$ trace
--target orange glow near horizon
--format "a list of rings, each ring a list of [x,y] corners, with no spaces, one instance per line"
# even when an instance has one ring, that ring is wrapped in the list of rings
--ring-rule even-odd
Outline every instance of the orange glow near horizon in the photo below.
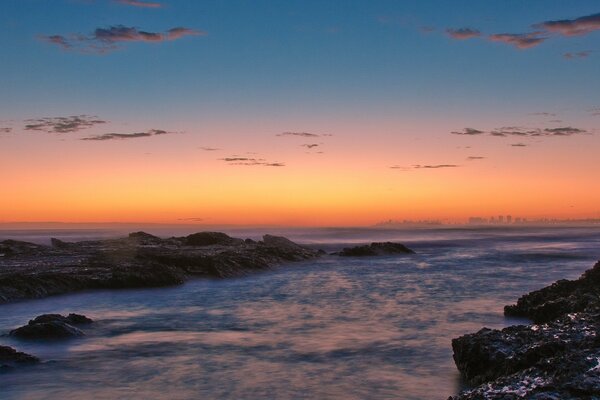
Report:
[[[362,226],[390,219],[463,221],[472,216],[510,215],[530,218],[537,217],[570,218],[599,217],[600,185],[595,185],[599,170],[593,148],[598,139],[593,136],[580,138],[577,147],[570,148],[556,140],[523,149],[518,157],[513,149],[481,143],[479,150],[446,150],[464,138],[441,136],[445,145],[432,148],[419,142],[401,147],[375,145],[367,146],[344,145],[340,134],[327,139],[325,154],[306,154],[299,145],[307,140],[289,140],[266,135],[258,145],[264,147],[271,143],[275,151],[259,156],[270,161],[285,161],[285,167],[230,165],[220,159],[231,154],[223,152],[203,152],[192,144],[195,138],[182,136],[178,145],[168,144],[168,137],[136,142],[111,143],[57,142],[50,136],[30,147],[27,159],[9,154],[0,161],[0,167],[12,172],[3,178],[3,185],[11,191],[0,198],[0,222],[21,221],[179,223],[258,225],[319,226]],[[411,165],[433,163],[427,160],[442,160],[444,164],[457,162],[458,167],[433,169],[410,169]],[[482,160],[467,161],[466,156],[475,154],[485,156]],[[407,166],[408,170],[392,169],[393,165]],[[20,141],[13,139],[15,148]]]

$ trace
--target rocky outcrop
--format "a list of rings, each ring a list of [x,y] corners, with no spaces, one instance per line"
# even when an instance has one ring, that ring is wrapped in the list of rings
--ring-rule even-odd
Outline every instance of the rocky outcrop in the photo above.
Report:
[[[346,248],[336,254],[340,256],[353,257],[378,256],[402,254],[414,254],[415,252],[402,244],[390,242],[375,242],[368,245],[364,245]]]
[[[23,339],[61,339],[73,337],[84,336],[84,332],[73,325],[83,325],[93,323],[91,319],[83,315],[75,314],[70,314],[66,317],[59,314],[45,314],[39,316],[34,319],[29,321],[28,324],[10,331],[9,335],[15,337]]]
[[[143,232],[135,232],[124,238],[93,241],[69,242],[53,239],[50,247],[10,240],[0,242],[0,303],[22,299],[37,298],[79,290],[90,289],[155,287],[181,284],[191,277],[224,278],[239,276],[266,269],[285,262],[296,261],[318,257],[321,253],[315,250],[298,245],[282,237],[267,235],[260,241],[237,239],[220,232],[202,232],[183,237],[176,237],[165,239]]]
[[[586,311],[600,311],[600,261],[593,268],[587,271],[578,279],[573,281],[567,280],[560,280],[549,286],[522,296],[515,305],[509,305],[504,308],[505,315],[512,316],[526,317],[532,320],[536,323],[543,323],[554,319],[566,313]]]
[[[200,232],[189,235],[185,238],[185,244],[189,246],[204,246],[219,245],[224,246],[239,245],[245,242],[241,239],[233,238],[224,233],[218,232]]]
[[[36,357],[16,350],[10,347],[0,345],[0,371],[11,369],[19,366],[38,363],[40,360]]]
[[[521,297],[515,306],[510,306],[505,309],[506,314],[524,316],[537,320],[537,324],[512,326],[501,330],[483,329],[476,333],[463,336],[452,341],[455,362],[465,382],[471,385],[479,385],[449,399],[456,400],[479,399],[583,399],[600,398],[600,313],[596,288],[600,262],[575,281],[560,281],[548,287]]]

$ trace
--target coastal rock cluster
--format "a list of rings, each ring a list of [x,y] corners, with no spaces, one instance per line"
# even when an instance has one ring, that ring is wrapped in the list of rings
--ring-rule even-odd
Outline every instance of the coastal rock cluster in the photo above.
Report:
[[[91,319],[83,315],[75,314],[70,314],[66,317],[58,314],[46,314],[38,316],[34,319],[29,321],[28,324],[11,331],[8,335],[22,339],[57,339],[73,337],[84,336],[84,333],[74,325],[83,325],[93,323]]]
[[[455,362],[464,380],[475,387],[465,391],[449,400],[493,399],[591,399],[600,398],[600,302],[600,261],[593,268],[585,272],[579,279],[572,281],[562,280],[540,290],[532,292],[518,299],[517,304],[505,307],[505,315],[526,317],[534,321],[534,325],[518,325],[499,330],[483,329],[476,333],[463,336],[452,341]]]
[[[368,245],[362,245],[343,249],[343,250],[334,254],[347,257],[356,257],[377,256],[401,254],[414,254],[414,251],[403,245],[403,244],[391,242],[375,242]]]
[[[36,357],[16,350],[8,346],[4,346],[0,345],[0,372],[12,369],[18,366],[28,365],[38,363],[40,360]]]
[[[13,240],[0,241],[0,303],[29,298],[37,298],[79,290],[98,288],[120,288],[153,287],[181,284],[191,276],[222,278],[244,275],[254,271],[264,270],[285,262],[298,261],[318,257],[321,253],[316,250],[301,246],[283,237],[265,235],[261,241],[237,239],[220,232],[200,232],[188,236],[163,239],[144,232],[135,232],[124,238],[75,242],[67,242],[56,239],[51,239],[51,247]]]

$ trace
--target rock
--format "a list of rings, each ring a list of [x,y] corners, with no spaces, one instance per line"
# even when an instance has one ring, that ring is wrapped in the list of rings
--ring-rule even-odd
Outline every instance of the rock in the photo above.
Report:
[[[39,316],[34,319],[29,321],[29,324],[43,323],[55,321],[62,322],[75,325],[82,324],[88,324],[93,322],[93,320],[83,315],[71,313],[66,317],[59,314],[44,314]]]
[[[27,325],[21,327],[11,331],[9,335],[21,338],[32,339],[55,339],[82,336],[85,334],[80,330],[72,325],[89,324],[93,322],[91,319],[83,315],[72,313],[65,317],[59,314],[43,314],[29,321]]]
[[[0,261],[0,303],[23,299],[35,298],[87,289],[114,289],[167,286],[180,284],[191,277],[229,278],[267,269],[281,263],[319,257],[319,252],[300,246],[284,238],[268,235],[260,242],[233,238],[223,233],[215,232],[201,232],[184,237],[162,239],[144,232],[134,232],[125,238],[74,242],[65,242],[55,239],[52,246],[43,246],[24,242],[10,241],[1,242]]]
[[[0,345],[0,371],[4,369],[11,369],[20,365],[34,364],[40,361],[37,357],[18,351],[10,347]]]
[[[32,243],[20,241],[12,240],[5,240],[0,242],[0,254],[4,257],[20,255],[28,255],[37,254],[42,251],[44,246],[39,245]]]
[[[188,235],[185,239],[185,244],[189,246],[200,246],[223,245],[235,245],[245,243],[242,239],[233,238],[224,233],[218,232],[201,232]]]
[[[83,336],[84,334],[81,330],[67,323],[59,321],[51,321],[47,322],[43,322],[30,324],[23,326],[11,331],[8,335],[24,339],[59,339]]]
[[[536,323],[541,323],[550,321],[566,313],[586,311],[600,310],[600,261],[593,268],[587,271],[578,279],[573,281],[565,280],[560,280],[549,286],[522,296],[515,305],[509,305],[504,308],[505,315],[509,316],[528,317]]]
[[[355,246],[356,247],[345,248],[340,252],[335,254],[342,256],[353,257],[376,256],[400,254],[414,254],[414,251],[399,243],[387,242],[374,242],[369,245]]]
[[[70,244],[59,239],[55,238],[51,238],[51,246],[58,249],[66,249],[70,247]]]
[[[456,396],[451,396],[449,400],[494,399],[600,399],[600,308],[598,304],[598,287],[600,283],[600,262],[587,271],[576,281],[561,280],[552,285],[521,297],[516,305],[505,308],[505,314],[531,317],[541,322],[533,325],[518,325],[499,330],[483,329],[476,333],[463,336],[452,341],[455,362],[465,382],[477,386],[466,390]]]

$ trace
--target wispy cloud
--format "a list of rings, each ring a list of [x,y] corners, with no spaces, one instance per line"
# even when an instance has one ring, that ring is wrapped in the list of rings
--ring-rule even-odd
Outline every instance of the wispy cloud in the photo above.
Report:
[[[176,40],[186,36],[202,36],[207,34],[206,32],[183,27],[176,27],[163,32],[158,32],[142,31],[137,28],[120,25],[117,25],[106,28],[97,28],[91,35],[71,34],[66,36],[60,35],[40,36],[42,40],[70,51],[79,51],[85,53],[96,53],[103,54],[118,49],[120,43],[129,42],[146,42],[155,43]]]
[[[311,149],[319,146],[319,144],[314,144],[315,143],[311,144],[303,144],[300,146],[305,147],[308,149]]]
[[[483,131],[472,128],[466,127],[468,128],[465,128],[461,131],[455,131],[451,132],[451,134],[460,135],[480,135],[486,133]]]
[[[566,126],[568,127],[548,128],[535,128],[531,129],[515,126],[505,126],[507,127],[496,128],[486,133],[489,135],[499,137],[517,136],[524,137],[539,137],[562,136],[571,136],[585,134],[590,134],[587,130]],[[467,129],[476,131],[479,134],[485,134],[485,131],[475,130],[472,128],[465,128],[462,133],[460,132],[451,132],[451,134],[468,135],[470,133],[464,133]]]
[[[455,168],[460,167],[459,165],[453,164],[441,164],[423,165],[418,164],[407,167],[407,166],[394,165],[389,167],[391,169],[395,169],[402,170],[406,171],[414,169],[434,169]]]
[[[600,116],[600,107],[596,107],[588,110],[591,114],[591,115],[596,116]]]
[[[237,156],[233,156],[229,157],[218,159],[225,162],[230,165],[253,166],[281,167],[285,167],[285,164],[280,162],[270,162],[262,158],[241,157]]]
[[[568,52],[563,55],[564,58],[567,59],[571,60],[574,59],[578,59],[587,58],[591,53],[591,51],[581,51],[579,52]]]
[[[530,115],[539,116],[543,116],[552,117],[557,115],[556,113],[546,112],[534,112],[529,114]]]
[[[537,46],[554,36],[559,35],[568,37],[585,35],[600,29],[600,13],[598,13],[573,19],[551,20],[531,25],[532,31],[523,33],[497,33],[491,34],[486,37],[489,41],[495,42],[499,42],[514,46],[519,49],[529,49]],[[460,29],[447,29],[446,32],[450,37],[460,40],[469,39],[483,36],[479,30],[468,28],[462,28]],[[584,51],[575,53],[567,53],[563,56],[568,59],[581,58],[589,57],[590,51]]]
[[[145,8],[160,8],[164,6],[161,3],[136,0],[114,0],[118,3],[131,6]]]
[[[99,141],[118,140],[131,139],[161,135],[171,134],[174,133],[159,129],[152,129],[145,132],[125,133],[110,133],[82,138],[81,140],[90,141]]]
[[[512,143],[514,144],[510,144],[510,146],[515,147],[527,147],[527,144],[521,143]]]
[[[579,36],[588,34],[596,30],[600,30],[600,13],[584,16],[578,18],[572,19],[555,20],[547,21],[534,25],[534,28],[538,29],[542,29],[547,31],[565,36]]]
[[[331,136],[329,135],[324,135],[306,132],[294,132],[286,131],[288,132],[283,132],[275,135],[280,137],[289,136],[308,137],[312,137]]]
[[[25,130],[43,131],[50,133],[66,133],[75,132],[92,127],[97,125],[106,123],[108,121],[100,120],[97,116],[79,115],[80,116],[58,117],[49,117],[37,119],[32,119],[26,120]]]
[[[486,158],[487,157],[479,156],[471,156],[467,157],[467,160],[470,161],[481,160]]]
[[[532,33],[513,34],[509,33],[493,34],[488,36],[488,40],[495,42],[501,42],[507,44],[512,45],[520,49],[528,49],[537,46],[543,42],[548,38],[541,36],[544,32],[530,32]]]
[[[0,127],[0,133],[8,133],[12,132],[12,128],[10,127]]]
[[[460,40],[464,40],[474,38],[481,36],[481,32],[479,30],[468,28],[464,28],[454,29],[448,28],[450,29],[446,29],[446,31],[447,35],[448,35],[454,39]]]
[[[209,147],[202,146],[198,148],[204,151],[217,151],[221,150],[220,148],[216,148],[210,147]]]

